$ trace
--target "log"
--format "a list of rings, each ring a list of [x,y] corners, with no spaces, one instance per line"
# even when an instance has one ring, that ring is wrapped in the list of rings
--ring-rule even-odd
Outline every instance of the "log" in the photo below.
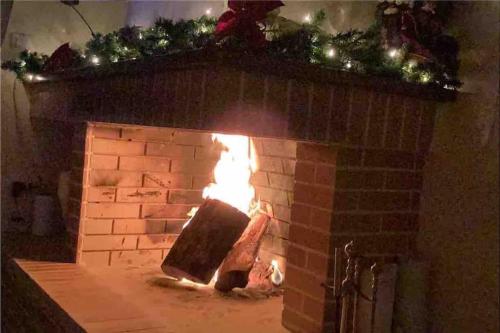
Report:
[[[161,267],[164,273],[175,278],[180,279],[185,278],[194,282],[208,284],[223,260],[244,231],[247,226],[250,219],[247,215],[241,212],[235,208],[221,201],[212,199],[207,199],[199,208],[186,227],[184,228],[163,262]]]
[[[218,277],[215,287],[217,290],[225,292],[232,290],[234,288],[243,288],[247,285],[250,271],[254,265],[262,238],[267,229],[269,222],[269,217],[265,214],[257,214],[250,222],[238,241],[234,245],[219,268]]]

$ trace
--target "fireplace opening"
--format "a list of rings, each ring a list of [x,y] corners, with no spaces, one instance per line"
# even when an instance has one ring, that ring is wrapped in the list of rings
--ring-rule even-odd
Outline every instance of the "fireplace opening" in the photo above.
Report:
[[[188,285],[201,284],[226,292],[236,288],[248,288],[268,294],[280,294],[286,271],[286,250],[291,212],[296,143],[291,140],[264,138],[190,130],[104,123],[88,123],[85,133],[84,162],[79,223],[78,262],[87,266],[160,266],[166,275]],[[81,171],[76,165],[74,173]]]

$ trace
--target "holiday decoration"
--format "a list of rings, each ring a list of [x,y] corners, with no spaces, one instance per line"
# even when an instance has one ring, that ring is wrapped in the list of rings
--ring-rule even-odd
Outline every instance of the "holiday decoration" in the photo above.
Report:
[[[55,50],[51,56],[47,60],[44,64],[42,70],[45,72],[53,72],[76,66],[81,63],[81,58],[78,52],[74,50],[69,47],[69,43],[65,43]]]
[[[230,0],[228,4],[229,9],[218,18],[203,16],[197,19],[176,21],[160,18],[149,28],[129,26],[107,34],[96,33],[87,44],[84,51],[76,54],[65,44],[50,57],[26,51],[20,54],[20,59],[3,63],[2,68],[14,71],[20,79],[31,81],[36,75],[87,66],[104,66],[118,62],[201,49],[223,51],[229,55],[247,53],[253,56],[265,55],[274,58],[314,64],[327,68],[365,74],[398,78],[410,82],[430,84],[455,90],[461,83],[457,80],[458,62],[458,45],[454,38],[443,33],[451,7],[450,2],[416,1],[411,3],[402,1],[382,1],[377,6],[376,19],[373,25],[364,31],[352,30],[331,35],[320,28],[326,17],[325,12],[321,10],[313,14],[306,14],[301,23],[279,16],[275,10],[284,5],[280,0],[258,1],[242,1]]]
[[[426,67],[428,71],[437,73],[434,81],[447,85],[459,85],[458,81],[453,79],[457,74],[459,64],[457,57],[459,49],[458,44],[454,38],[443,33],[446,21],[451,9],[452,3],[445,1],[381,1],[377,7],[377,17],[381,26],[380,30],[382,47],[386,50],[404,48],[407,54],[407,58],[412,59],[414,64],[418,64],[422,67]]]
[[[229,10],[222,14],[219,19],[215,31],[215,35],[218,40],[228,36],[233,36],[247,42],[250,47],[261,47],[265,45],[266,41],[264,32],[258,24],[258,22],[264,20],[269,12],[284,5],[281,1],[277,0],[264,1],[230,0],[228,2]]]

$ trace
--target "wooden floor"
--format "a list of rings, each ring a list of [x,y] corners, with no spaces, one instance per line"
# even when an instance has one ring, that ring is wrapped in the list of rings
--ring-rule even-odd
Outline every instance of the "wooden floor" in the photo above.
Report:
[[[18,279],[32,285],[31,292],[39,294],[37,299],[41,302],[43,311],[65,331],[108,332],[135,332],[139,333],[166,332],[192,333],[205,332],[231,332],[244,333],[287,332],[281,325],[282,296],[262,297],[244,291],[223,295],[209,287],[174,281],[167,278],[159,268],[113,268],[89,269],[75,264],[35,261],[16,259],[14,265]]]

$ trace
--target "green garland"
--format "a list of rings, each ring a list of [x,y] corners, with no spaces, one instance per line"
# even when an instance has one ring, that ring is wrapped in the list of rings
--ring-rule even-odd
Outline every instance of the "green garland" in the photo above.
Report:
[[[353,30],[332,35],[324,32],[319,28],[325,19],[325,13],[321,9],[312,16],[309,23],[300,24],[278,16],[270,16],[265,23],[265,31],[269,42],[267,47],[258,51],[278,59],[286,59],[316,64],[329,68],[381,76],[398,78],[406,81],[427,84],[433,83],[439,86],[454,89],[460,86],[460,82],[454,77],[449,76],[445,67],[438,64],[423,64],[413,61],[405,49],[385,51],[381,46],[379,22],[365,31]],[[102,65],[152,56],[163,55],[215,46],[223,49],[253,52],[244,41],[229,37],[217,42],[213,36],[217,20],[214,18],[203,16],[197,19],[174,21],[160,17],[150,28],[128,27],[104,35],[98,33],[87,43],[83,52],[79,52],[78,60],[73,63],[73,68],[95,65]],[[14,71],[20,79],[31,81],[43,73],[44,65],[49,57],[25,50],[20,55],[18,60],[4,62],[1,68]]]

